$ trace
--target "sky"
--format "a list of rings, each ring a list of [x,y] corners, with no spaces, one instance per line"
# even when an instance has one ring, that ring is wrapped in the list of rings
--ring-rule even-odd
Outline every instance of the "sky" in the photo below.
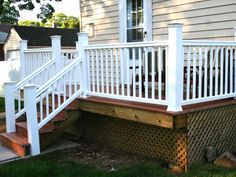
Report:
[[[68,16],[70,15],[74,16],[79,17],[79,0],[63,0],[60,2],[53,2],[51,3],[55,9],[56,14],[57,13],[61,12]],[[37,18],[36,16],[39,11],[39,6],[35,8],[34,11],[27,11],[25,10],[20,12],[20,20],[37,20]]]

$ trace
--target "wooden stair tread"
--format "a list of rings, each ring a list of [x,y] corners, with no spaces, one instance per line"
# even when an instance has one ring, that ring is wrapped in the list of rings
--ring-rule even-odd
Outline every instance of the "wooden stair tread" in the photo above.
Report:
[[[66,120],[66,113],[64,111],[66,110],[63,110],[55,116],[50,122],[58,122]],[[40,112],[37,112],[37,115],[39,121],[40,119]],[[43,116],[46,117],[46,112],[45,113],[44,111]]]
[[[25,146],[30,145],[28,141],[28,137],[20,135],[21,134],[15,133],[2,133],[1,136],[2,137],[7,139],[11,141],[12,142],[16,143],[22,146]]]
[[[22,136],[21,134],[17,133],[4,133],[0,135],[0,138],[2,145],[7,147],[12,150],[17,154],[22,157],[24,157],[28,155],[30,155],[30,144],[29,144],[27,136]]]
[[[40,135],[41,134],[45,133],[49,133],[53,132],[54,128],[54,124],[51,122],[48,123],[39,130]],[[18,122],[17,121],[16,126],[21,128],[25,130],[25,133],[22,134],[27,135],[27,122],[25,121],[23,122]]]

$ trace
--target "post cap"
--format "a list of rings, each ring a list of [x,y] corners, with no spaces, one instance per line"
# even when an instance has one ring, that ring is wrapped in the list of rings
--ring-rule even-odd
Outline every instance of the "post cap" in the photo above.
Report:
[[[81,36],[87,37],[90,35],[86,32],[79,32],[81,33],[77,33],[78,37],[83,37]]]
[[[8,86],[11,85],[15,85],[16,82],[14,81],[7,81],[9,82],[4,82],[4,85]]]
[[[63,36],[59,35],[54,35],[49,37],[51,37],[51,39],[57,39],[58,38],[59,39]]]
[[[167,27],[179,27],[177,28],[183,27],[183,23],[171,23],[167,25],[169,26]]]
[[[27,89],[30,88],[28,89],[32,88],[32,89],[36,88],[36,86],[32,84],[28,84],[23,87]]]
[[[28,43],[28,40],[20,40],[20,43]]]

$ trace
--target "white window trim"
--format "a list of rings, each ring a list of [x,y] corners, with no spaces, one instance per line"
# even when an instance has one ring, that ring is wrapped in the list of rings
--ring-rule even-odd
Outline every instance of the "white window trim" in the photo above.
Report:
[[[126,43],[127,41],[127,11],[126,13],[127,7],[127,0],[119,0],[119,38],[121,43]],[[143,40],[148,41],[152,41],[152,5],[152,0],[144,0],[143,3],[144,1],[143,7],[144,5],[144,31],[147,31],[147,35],[145,39]]]

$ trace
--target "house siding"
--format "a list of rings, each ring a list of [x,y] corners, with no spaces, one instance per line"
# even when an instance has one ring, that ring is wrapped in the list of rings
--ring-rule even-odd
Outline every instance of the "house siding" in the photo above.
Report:
[[[11,32],[10,32],[8,37],[4,46],[4,50],[6,51],[7,50],[16,50],[20,48],[19,43],[19,42],[21,39],[17,33],[14,29],[11,29]]]
[[[116,42],[114,43],[119,42],[119,1],[105,0],[94,0],[92,1],[82,0],[81,3],[82,29],[82,31],[87,31],[87,27],[89,23],[94,23],[94,37],[90,37],[89,42],[93,44],[109,43]]]
[[[154,40],[167,39],[168,25],[169,23],[178,22],[185,24],[183,30],[185,39],[202,39],[225,40],[234,40],[234,33],[233,29],[236,25],[236,1],[234,0],[182,0],[184,1],[176,0],[171,0],[169,1],[153,1],[153,36]]]
[[[153,40],[160,40],[167,39],[168,33],[168,24],[177,22],[185,24],[183,30],[185,39],[198,39],[227,40],[234,40],[234,33],[233,29],[236,25],[236,0],[180,0],[153,0]],[[119,42],[119,1],[103,0],[86,1],[82,0],[81,6],[82,24],[82,30],[86,32],[86,24],[93,22],[95,27],[94,31],[95,36],[89,40],[91,44],[103,43]]]

